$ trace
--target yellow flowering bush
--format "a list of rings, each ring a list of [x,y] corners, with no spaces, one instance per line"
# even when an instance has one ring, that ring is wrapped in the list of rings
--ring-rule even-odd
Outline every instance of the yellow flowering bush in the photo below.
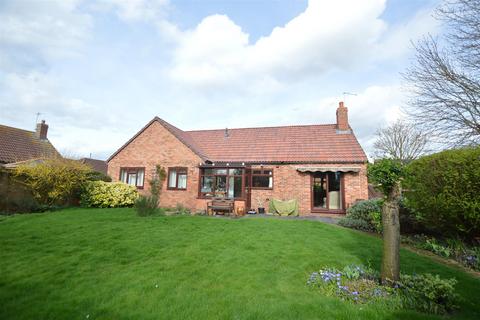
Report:
[[[124,207],[133,206],[138,196],[138,192],[136,187],[120,182],[91,181],[86,183],[81,196],[81,202],[82,206],[91,207],[109,208],[118,207]]]
[[[61,158],[56,158],[43,161],[44,162],[33,164],[26,163],[15,168],[14,173],[15,177],[31,190],[35,199],[39,204],[48,206],[57,205],[64,205],[74,200],[78,195],[84,184],[88,179],[88,175],[91,169],[78,161]]]

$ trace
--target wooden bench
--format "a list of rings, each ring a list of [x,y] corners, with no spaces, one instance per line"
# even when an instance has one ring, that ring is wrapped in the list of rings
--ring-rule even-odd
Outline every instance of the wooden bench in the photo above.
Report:
[[[214,216],[217,212],[221,212],[234,213],[234,201],[233,199],[223,198],[215,198],[213,199],[207,203],[207,213],[213,212]]]

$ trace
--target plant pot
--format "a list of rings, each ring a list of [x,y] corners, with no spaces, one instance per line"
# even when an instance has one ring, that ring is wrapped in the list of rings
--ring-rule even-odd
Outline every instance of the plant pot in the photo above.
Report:
[[[258,214],[265,214],[265,208],[261,207],[259,207],[258,210]]]

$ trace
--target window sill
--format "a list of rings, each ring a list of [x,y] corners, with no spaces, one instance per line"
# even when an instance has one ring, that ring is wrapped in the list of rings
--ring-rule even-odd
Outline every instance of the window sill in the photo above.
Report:
[[[322,208],[312,208],[311,211],[312,213],[316,213],[337,214],[345,214],[346,212],[346,210],[340,209],[331,210]]]
[[[197,199],[210,200],[211,200],[215,197],[198,196]],[[246,199],[244,198],[235,198],[232,200],[237,201],[246,201]]]

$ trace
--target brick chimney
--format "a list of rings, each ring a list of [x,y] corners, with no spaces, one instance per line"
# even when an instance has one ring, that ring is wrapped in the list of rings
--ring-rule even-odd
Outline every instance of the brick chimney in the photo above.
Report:
[[[48,126],[45,122],[45,120],[42,120],[41,123],[37,123],[36,128],[36,132],[35,132],[37,137],[42,140],[46,140],[47,138]]]
[[[344,106],[344,102],[342,101],[340,102],[339,103],[339,107],[337,108],[336,115],[337,122],[336,127],[338,131],[349,131],[350,129],[349,123],[348,120],[348,109]]]

